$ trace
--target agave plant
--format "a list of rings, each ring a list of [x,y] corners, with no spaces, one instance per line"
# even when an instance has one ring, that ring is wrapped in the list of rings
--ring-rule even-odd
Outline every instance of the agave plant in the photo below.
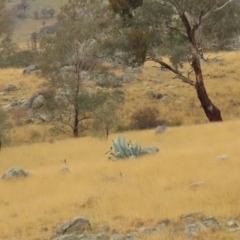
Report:
[[[131,141],[127,141],[125,137],[121,137],[119,136],[114,140],[112,140],[112,148],[111,146],[110,151],[106,152],[109,154],[109,159],[116,160],[132,158],[138,157],[149,154],[158,152],[159,150],[156,146],[141,148],[141,145],[137,142],[133,144],[132,145]]]

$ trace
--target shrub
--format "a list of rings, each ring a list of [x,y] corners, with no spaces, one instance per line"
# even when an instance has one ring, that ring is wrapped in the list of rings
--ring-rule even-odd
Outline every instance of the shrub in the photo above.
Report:
[[[28,50],[22,50],[24,51],[19,51],[15,52],[9,56],[5,57],[1,57],[0,55],[0,67],[4,68],[9,67],[25,67],[29,65],[33,62],[37,55],[38,54],[34,51]]]
[[[144,148],[141,148],[141,145],[137,142],[134,144],[131,143],[131,141],[127,141],[125,137],[121,137],[119,136],[114,140],[112,141],[113,143],[111,148],[110,148],[109,154],[109,159],[115,160],[119,160],[131,158],[134,158],[158,152],[160,150],[155,146],[148,147]]]
[[[136,129],[147,129],[156,127],[160,121],[158,120],[159,112],[157,108],[153,107],[143,107],[145,108],[141,108],[137,109],[132,115],[131,118],[131,128]]]

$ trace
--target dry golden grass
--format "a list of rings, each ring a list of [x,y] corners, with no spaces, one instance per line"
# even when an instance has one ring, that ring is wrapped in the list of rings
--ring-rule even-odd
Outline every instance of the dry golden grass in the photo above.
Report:
[[[120,126],[119,128],[130,125],[130,116],[139,108],[147,106],[154,106],[159,110],[160,114],[159,118],[176,125],[180,124],[185,125],[206,123],[207,119],[201,107],[194,88],[184,83],[177,79],[173,79],[174,75],[170,72],[166,71],[161,71],[157,68],[157,64],[151,62],[147,62],[144,67],[142,74],[138,76],[136,80],[123,86],[126,99],[118,125]],[[240,94],[240,70],[238,67],[238,61],[240,57],[240,52],[233,52],[221,53],[213,54],[209,57],[218,57],[219,61],[215,62],[203,63],[203,70],[207,91],[214,104],[220,108],[224,120],[231,120],[238,119],[240,115],[240,102],[239,98]],[[14,69],[10,68],[1,70],[0,83],[0,89],[2,89],[8,84],[15,84],[19,91],[10,92],[8,95],[0,96],[2,106],[7,105],[11,99],[28,99],[37,91],[45,85],[45,80],[33,75],[22,75],[22,69]],[[48,129],[52,127],[47,124],[35,126],[24,126],[15,128],[10,135],[13,143],[27,142],[31,141],[32,132],[36,130],[42,136],[38,139],[45,140],[50,140],[52,137]],[[149,90],[156,92],[161,93],[167,96],[165,101],[160,101],[149,99],[145,93]],[[188,68],[186,67],[182,70],[187,72]],[[194,75],[190,76],[194,79]],[[161,80],[161,83],[156,81]]]
[[[84,216],[88,218],[100,228],[105,224],[109,224],[112,232],[118,231],[124,233],[138,229],[139,225],[153,226],[157,221],[166,218],[177,222],[180,215],[186,213],[194,211],[201,211],[210,216],[215,216],[223,226],[227,220],[240,218],[239,192],[240,174],[239,146],[240,140],[240,121],[230,121],[223,123],[207,124],[169,128],[165,134],[156,136],[153,130],[134,132],[129,132],[124,134],[129,140],[141,142],[142,146],[157,145],[160,149],[160,153],[138,159],[126,161],[114,162],[108,161],[104,154],[109,148],[112,140],[102,141],[88,137],[77,139],[72,139],[50,143],[35,144],[3,149],[0,153],[0,173],[4,172],[11,167],[20,166],[34,175],[25,179],[9,181],[0,181],[0,239],[5,240],[48,239],[57,225],[77,216]],[[222,230],[217,233],[206,232],[201,236],[207,236],[213,239],[239,239],[239,235]],[[67,174],[62,174],[58,172],[63,166],[60,160],[66,159],[71,172]],[[193,190],[189,187],[192,182],[204,181],[205,185]],[[228,154],[230,158],[222,162],[215,158],[222,154]],[[151,239],[165,239],[164,234],[169,235],[167,231],[161,235],[151,237]],[[186,239],[181,237],[173,236],[168,239]],[[111,135],[110,140],[117,136]]]
[[[40,18],[35,20],[33,12],[37,11],[41,12],[41,9],[45,8],[50,9],[48,8],[53,8],[57,11],[56,12],[55,16],[58,14],[61,6],[62,6],[69,1],[67,0],[50,0],[52,1],[44,0],[39,0],[35,1],[29,1],[29,8],[26,12],[26,18],[22,19],[18,18],[16,18],[14,22],[14,26],[13,41],[23,48],[26,48],[29,41],[30,36],[31,32],[35,32],[40,30],[41,27],[43,27],[43,22],[45,22],[45,25],[50,25],[56,22],[57,21],[55,17],[54,18],[48,18],[44,19]],[[14,6],[18,3],[20,3],[20,0],[19,1],[15,1],[7,2],[7,8],[11,9]]]

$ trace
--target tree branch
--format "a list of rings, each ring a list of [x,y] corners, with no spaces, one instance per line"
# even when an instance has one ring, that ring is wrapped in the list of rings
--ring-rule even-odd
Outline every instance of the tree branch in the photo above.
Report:
[[[154,57],[148,57],[147,56],[146,61],[153,61],[160,64],[162,66],[168,69],[174,73],[176,74],[177,78],[181,79],[184,82],[189,84],[190,85],[195,87],[196,83],[195,81],[191,80],[183,75],[182,75],[181,71],[180,73],[177,69],[175,69],[168,64],[161,60]]]

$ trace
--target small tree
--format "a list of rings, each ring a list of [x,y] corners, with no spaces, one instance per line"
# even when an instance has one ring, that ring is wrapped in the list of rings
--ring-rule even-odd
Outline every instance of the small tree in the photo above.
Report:
[[[118,118],[118,116],[117,112],[119,108],[119,102],[117,102],[111,99],[109,99],[103,104],[98,107],[94,112],[94,120],[92,126],[94,132],[99,133],[103,133],[107,140],[110,131],[114,126]]]
[[[92,118],[92,112],[95,108],[95,105],[90,106],[87,101],[94,102],[95,97],[100,97],[100,95],[92,96],[86,90],[86,80],[84,76],[86,75],[93,79],[93,75],[98,72],[101,67],[101,59],[98,58],[99,51],[98,44],[99,37],[102,31],[97,25],[99,14],[101,7],[98,6],[83,0],[70,0],[67,4],[63,6],[57,20],[61,28],[57,31],[56,35],[51,37],[47,36],[42,37],[40,44],[42,52],[41,69],[51,85],[57,92],[61,92],[61,96],[58,102],[61,102],[60,108],[56,107],[59,110],[55,112],[58,116],[58,121],[72,129],[74,137],[78,137],[80,132],[83,130],[83,122],[88,119]]]
[[[6,112],[1,109],[0,110],[0,151],[3,143],[4,138],[5,140],[6,134],[10,128],[11,125],[10,124],[8,121],[8,116]]]

